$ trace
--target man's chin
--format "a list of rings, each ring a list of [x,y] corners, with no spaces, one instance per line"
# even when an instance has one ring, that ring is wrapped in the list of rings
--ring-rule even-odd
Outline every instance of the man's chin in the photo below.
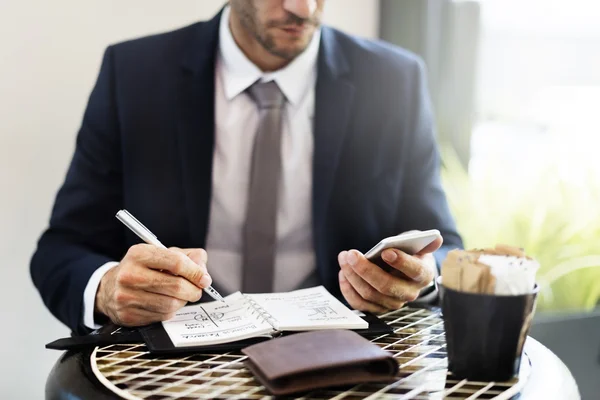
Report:
[[[298,56],[307,48],[310,43],[314,33],[314,30],[308,28],[301,33],[295,32],[289,33],[285,29],[275,28],[269,32],[269,35],[262,40],[264,47],[272,54],[285,59],[290,60]]]
[[[308,47],[308,43],[299,39],[294,41],[286,41],[286,43],[279,43],[268,50],[273,54],[279,57],[283,58],[287,60],[291,60],[300,55]]]

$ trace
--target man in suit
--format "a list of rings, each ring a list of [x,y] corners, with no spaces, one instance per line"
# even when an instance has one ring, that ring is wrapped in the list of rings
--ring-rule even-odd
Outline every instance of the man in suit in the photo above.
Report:
[[[81,334],[108,320],[130,327],[167,319],[188,302],[199,301],[203,288],[211,284],[225,294],[238,290],[254,292],[283,291],[321,284],[356,309],[378,312],[396,308],[432,291],[431,283],[438,265],[450,248],[462,246],[439,181],[439,158],[422,62],[411,53],[386,44],[356,38],[319,24],[325,0],[232,0],[214,19],[167,33],[131,41],[108,47],[78,135],[75,152],[63,186],[58,192],[48,229],[43,234],[30,264],[33,280],[52,314]],[[440,229],[442,237],[415,257],[395,250],[384,251],[383,258],[396,273],[390,273],[366,260],[363,253],[383,238],[408,230]],[[143,244],[113,217],[117,210],[127,208],[168,246],[179,246],[165,249]]]

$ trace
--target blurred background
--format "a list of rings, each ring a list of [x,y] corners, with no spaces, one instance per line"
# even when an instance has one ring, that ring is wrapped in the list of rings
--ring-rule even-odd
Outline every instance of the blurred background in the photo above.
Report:
[[[327,0],[325,22],[352,34],[389,41],[418,53],[427,62],[431,95],[435,105],[443,162],[443,177],[450,203],[468,248],[504,243],[522,246],[542,263],[538,278],[542,288],[532,335],[553,350],[570,368],[578,382],[585,400],[600,392],[600,233],[600,165],[596,158],[600,142],[600,2],[590,0]],[[30,280],[28,266],[37,238],[46,225],[56,190],[63,180],[86,101],[96,77],[104,49],[111,43],[179,27],[215,15],[224,0],[179,0],[174,3],[156,0],[76,0],[35,1],[1,0],[0,7],[0,183],[3,190],[0,199],[0,344],[0,398],[42,399],[45,379],[60,353],[45,350],[43,344],[70,333],[46,311]]]

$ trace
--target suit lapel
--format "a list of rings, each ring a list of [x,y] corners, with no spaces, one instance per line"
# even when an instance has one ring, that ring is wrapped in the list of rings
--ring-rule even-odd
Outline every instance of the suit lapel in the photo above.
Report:
[[[348,129],[348,125],[355,89],[353,85],[346,77],[349,67],[345,57],[335,40],[334,31],[327,27],[323,27],[318,62],[318,73],[315,100],[314,141],[313,177],[313,230],[316,254],[322,279],[327,283],[329,277],[324,276],[328,263],[325,245],[328,241],[326,236],[325,222],[340,156]]]
[[[218,32],[221,12],[216,17],[204,23],[200,23],[182,61],[182,71],[178,86],[179,99],[177,107],[179,115],[178,126],[178,143],[181,160],[183,185],[185,196],[185,204],[189,223],[191,246],[204,247],[205,245],[209,218],[212,183],[212,166],[214,146],[215,116],[214,98],[215,94],[215,66],[218,43]]]

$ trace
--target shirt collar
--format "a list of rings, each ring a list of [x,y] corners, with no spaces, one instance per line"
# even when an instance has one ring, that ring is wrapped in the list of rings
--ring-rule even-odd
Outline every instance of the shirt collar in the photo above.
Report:
[[[279,70],[271,72],[263,72],[247,58],[235,42],[229,27],[230,10],[228,5],[221,15],[219,34],[219,53],[222,63],[222,75],[225,95],[229,101],[241,93],[258,80],[267,81],[275,80],[289,102],[294,105],[300,102],[308,87],[313,84],[313,80],[309,78],[315,74],[320,40],[320,28],[315,32],[308,47],[287,66]]]

